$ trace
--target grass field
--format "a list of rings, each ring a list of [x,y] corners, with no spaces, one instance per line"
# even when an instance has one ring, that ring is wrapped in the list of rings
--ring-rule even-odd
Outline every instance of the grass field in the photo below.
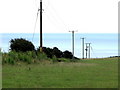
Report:
[[[40,64],[26,64],[21,62],[19,65],[15,65],[5,64],[3,66],[3,80],[2,82],[3,88],[117,88],[118,86],[118,62],[117,58],[106,58],[108,59],[103,59],[85,60],[81,60],[78,62],[64,62],[50,63],[47,61],[43,62]]]

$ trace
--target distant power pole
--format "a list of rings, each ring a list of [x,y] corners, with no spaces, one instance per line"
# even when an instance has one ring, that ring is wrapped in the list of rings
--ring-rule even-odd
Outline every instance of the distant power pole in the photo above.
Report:
[[[87,57],[87,53],[89,47],[89,57],[90,59],[90,44],[92,43],[86,43],[86,50],[85,48],[86,52],[86,59]],[[87,46],[88,44],[89,46]]]
[[[88,43],[89,45],[89,59],[90,57],[90,44],[92,43]]]
[[[74,58],[74,33],[77,31],[70,31],[68,32],[72,32],[72,48],[73,60]]]
[[[40,52],[42,52],[42,46],[43,48],[42,43],[43,45],[42,38],[42,0],[40,0]]]
[[[81,38],[82,40],[82,57],[84,60],[84,42],[85,38]]]
[[[86,59],[87,57],[87,53],[88,49],[87,48],[88,48],[87,44],[89,43],[86,43],[86,49],[85,48],[86,52]]]

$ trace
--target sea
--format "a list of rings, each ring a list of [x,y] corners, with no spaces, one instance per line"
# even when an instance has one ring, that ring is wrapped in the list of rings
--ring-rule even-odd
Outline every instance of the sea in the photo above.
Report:
[[[83,57],[82,54],[82,40],[81,38],[85,37],[85,43],[91,43],[90,52],[90,58],[103,58],[113,56],[118,56],[118,34],[116,33],[75,33],[74,36],[74,55],[79,58],[81,58]],[[49,47],[51,48],[56,47],[60,49],[62,51],[68,50],[68,51],[72,52],[72,34],[70,33],[44,33],[43,36],[43,46],[45,47]],[[9,52],[10,50],[10,40],[13,39],[19,38],[23,38],[32,42],[34,45],[36,49],[40,46],[40,37],[39,33],[31,34],[33,33],[0,33],[0,47],[3,53],[4,52]],[[86,56],[86,52],[84,49],[84,56],[85,58]],[[86,44],[84,44],[85,47],[83,48],[86,48]]]

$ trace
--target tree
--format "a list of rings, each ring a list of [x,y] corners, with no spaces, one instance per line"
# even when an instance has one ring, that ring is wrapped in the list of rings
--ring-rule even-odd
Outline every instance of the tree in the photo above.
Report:
[[[32,51],[36,49],[35,48],[33,44],[31,44],[33,43],[29,41],[22,38],[18,39],[11,39],[10,44],[10,50],[14,51],[12,50],[14,50],[18,52],[20,51],[24,52],[28,51]]]

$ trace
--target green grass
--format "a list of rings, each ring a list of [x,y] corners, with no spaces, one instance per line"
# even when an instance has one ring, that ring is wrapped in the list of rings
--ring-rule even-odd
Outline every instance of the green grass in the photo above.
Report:
[[[4,64],[3,67],[3,80],[2,82],[3,88],[117,88],[118,86],[118,62],[117,58],[108,58],[104,59],[85,60],[81,60],[78,62],[62,62],[50,63],[50,61],[44,61],[38,64],[39,63],[28,64],[23,62],[19,62],[19,64],[12,65],[8,64]]]

